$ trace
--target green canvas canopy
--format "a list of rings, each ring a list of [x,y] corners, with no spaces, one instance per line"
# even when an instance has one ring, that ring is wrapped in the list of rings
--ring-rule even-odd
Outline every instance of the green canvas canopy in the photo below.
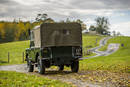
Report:
[[[81,25],[77,23],[44,23],[40,26],[41,44],[42,47],[57,46],[81,46],[82,44],[82,32]]]

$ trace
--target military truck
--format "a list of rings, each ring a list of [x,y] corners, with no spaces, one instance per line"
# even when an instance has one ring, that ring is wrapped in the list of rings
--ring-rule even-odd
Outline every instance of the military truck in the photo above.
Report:
[[[72,73],[73,72],[78,72],[79,66],[79,58],[82,57],[82,40],[81,25],[78,23],[44,23],[39,26],[37,26],[33,29],[30,32],[30,48],[27,48],[26,51],[26,58],[28,70],[29,72],[33,72],[34,68],[34,64],[38,69],[38,71],[40,74],[44,74],[45,72],[45,68],[49,68],[51,66],[58,66],[61,71],[64,69],[64,66],[68,66],[67,67],[71,66]]]

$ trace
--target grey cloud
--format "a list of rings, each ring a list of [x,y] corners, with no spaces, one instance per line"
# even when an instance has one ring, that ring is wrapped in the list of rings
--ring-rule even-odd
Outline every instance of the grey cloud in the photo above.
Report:
[[[75,0],[70,3],[78,8],[85,9],[130,9],[130,0]]]
[[[0,3],[4,3],[3,4],[11,2],[10,0],[0,0]]]
[[[21,3],[16,2],[13,0],[0,0],[0,17],[17,17],[15,18],[22,17],[26,17],[24,18],[31,17],[36,17],[36,14],[41,13],[46,13],[51,17],[57,19],[63,19],[68,17],[72,18],[79,18],[84,19],[86,17],[91,16],[89,13],[87,16],[87,13],[83,12],[85,10],[98,10],[100,11],[102,9],[129,9],[130,7],[130,0],[41,0],[41,2],[37,2],[36,4],[32,5],[25,5]],[[77,11],[75,10],[77,9],[82,10],[82,11],[82,13]],[[92,15],[96,15],[97,14],[92,14]]]
[[[129,9],[130,7],[130,0],[102,0],[107,7],[117,9]]]

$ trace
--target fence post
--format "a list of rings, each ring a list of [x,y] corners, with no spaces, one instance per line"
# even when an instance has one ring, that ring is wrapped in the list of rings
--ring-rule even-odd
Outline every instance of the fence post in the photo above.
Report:
[[[8,51],[8,64],[10,60],[10,56]]]
[[[23,55],[22,60],[23,58],[23,64],[24,62],[24,53],[23,51]]]

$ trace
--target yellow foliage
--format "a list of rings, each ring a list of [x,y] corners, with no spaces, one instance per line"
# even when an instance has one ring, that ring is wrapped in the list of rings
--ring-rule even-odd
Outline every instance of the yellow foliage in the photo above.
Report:
[[[3,39],[5,37],[4,24],[5,23],[0,23],[0,33]]]

